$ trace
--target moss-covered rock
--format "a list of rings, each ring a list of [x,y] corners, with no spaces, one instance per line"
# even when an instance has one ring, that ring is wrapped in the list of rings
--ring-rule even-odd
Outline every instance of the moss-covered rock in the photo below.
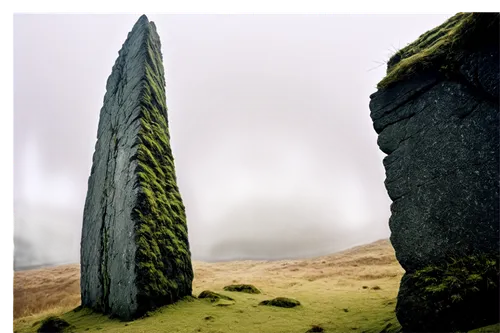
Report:
[[[161,45],[155,26],[151,22],[144,44],[146,58],[143,90],[140,97],[141,109],[141,127],[138,134],[137,160],[138,164],[136,169],[138,194],[137,203],[132,215],[135,224],[137,249],[136,262],[139,307],[149,309],[151,304],[161,305],[171,303],[191,293],[193,274],[191,263],[185,209],[177,185],[168,127],[164,73],[161,55]]]
[[[498,254],[470,256],[452,260],[439,266],[435,265],[426,267],[416,271],[412,274],[405,275],[400,292],[396,309],[398,318],[405,330],[414,331],[426,331],[430,332],[441,331],[465,331],[499,322],[499,283],[500,275]]]
[[[258,290],[255,286],[248,284],[236,284],[232,285],[229,285],[224,287],[223,289],[227,291],[236,292],[241,292],[253,294],[259,294],[261,293],[259,289]]]
[[[493,45],[498,44],[499,32],[499,13],[458,13],[441,25],[423,34],[414,42],[403,48],[391,57],[387,65],[387,76],[377,85],[379,89],[384,88],[423,72],[435,70],[451,76],[457,68],[465,52],[473,48],[478,44],[485,45],[489,44]]]
[[[370,96],[370,113],[375,131],[379,134],[377,142],[381,151],[387,154],[383,162],[386,173],[385,187],[392,202],[390,219],[391,241],[398,261],[406,272],[401,281],[396,312],[398,320],[406,331],[448,331],[486,320],[498,321],[498,293],[487,290],[483,273],[473,272],[482,259],[458,259],[454,267],[449,257],[459,258],[497,252],[499,248],[499,192],[498,181],[499,159],[499,84],[500,80],[499,55],[499,13],[459,13],[441,25],[429,31],[393,56],[388,62],[387,75],[378,85],[379,90]],[[484,297],[483,303],[477,295]]]
[[[221,299],[232,301],[234,300],[234,299],[228,296],[223,295],[209,290],[205,290],[199,294],[198,298],[203,299],[208,299],[214,302]]]
[[[139,19],[128,36],[119,54],[107,83],[104,104],[100,114],[97,140],[85,204],[81,246],[81,279],[82,305],[104,313],[127,319],[139,317],[159,306],[175,302],[184,296],[191,295],[193,274],[189,247],[185,209],[176,180],[173,154],[170,145],[165,89],[165,82],[160,40],[154,24],[143,15]]]
[[[279,297],[269,300],[265,300],[259,303],[259,305],[271,306],[287,308],[292,308],[300,305],[299,301],[294,299],[283,297]]]
[[[69,332],[69,330],[71,326],[68,322],[58,317],[54,316],[50,316],[42,321],[40,326],[37,331],[39,333],[58,333]]]

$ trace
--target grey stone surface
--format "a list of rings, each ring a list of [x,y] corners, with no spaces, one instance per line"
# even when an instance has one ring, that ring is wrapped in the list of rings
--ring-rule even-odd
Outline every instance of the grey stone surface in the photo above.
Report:
[[[481,87],[465,81],[437,80],[431,80],[424,76],[374,94],[370,106],[374,126],[379,134],[378,143],[381,150],[388,154],[384,160],[386,175],[385,185],[392,201],[390,222],[391,240],[401,265],[410,271],[453,254],[459,255],[486,250],[498,249],[498,200],[499,148],[498,85],[496,103],[493,97],[485,98],[486,91],[478,91]],[[487,82],[498,82],[498,65],[496,71],[496,80],[491,78],[495,71],[488,71]],[[494,53],[485,59],[497,60]],[[487,68],[495,65],[484,63]],[[400,94],[405,90],[413,93]],[[478,59],[471,55],[470,60]]]
[[[81,247],[81,293],[82,305],[123,318],[131,318],[151,308],[178,299],[153,300],[149,302],[147,298],[137,299],[141,289],[138,281],[142,279],[137,269],[137,228],[140,222],[133,219],[133,212],[138,206],[138,196],[141,189],[138,179],[138,149],[140,141],[139,135],[142,125],[144,103],[142,101],[145,87],[148,83],[146,78],[147,48],[148,42],[157,43],[155,47],[148,46],[152,52],[160,52],[160,43],[154,25],[143,15],[134,26],[120,51],[107,82],[103,106],[100,112],[97,139],[88,188],[84,211]],[[185,288],[185,294],[190,294],[192,277],[184,282],[190,286]],[[160,76],[162,93],[164,98],[164,79]],[[187,277],[193,273],[189,261]],[[163,114],[166,122],[166,107]],[[162,68],[158,75],[163,76]]]
[[[385,186],[392,201],[390,218],[391,240],[398,260],[406,272],[401,284],[398,300],[398,318],[404,327],[410,313],[422,323],[427,319],[414,315],[421,312],[418,304],[411,301],[412,286],[407,285],[409,275],[426,266],[442,263],[452,258],[460,258],[472,254],[499,253],[499,93],[498,84],[500,80],[498,48],[468,53],[463,59],[457,76],[446,77],[436,72],[426,72],[371,95],[370,109],[374,127],[378,134],[378,146],[387,155],[383,162],[386,172]]]

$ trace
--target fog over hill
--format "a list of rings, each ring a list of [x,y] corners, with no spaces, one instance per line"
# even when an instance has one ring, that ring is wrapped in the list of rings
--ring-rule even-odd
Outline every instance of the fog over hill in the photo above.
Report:
[[[379,149],[369,110],[369,97],[385,73],[385,62],[396,49],[416,39],[420,34],[445,21],[449,15],[163,15],[144,13],[155,23],[162,45],[170,135],[178,184],[186,209],[189,237],[193,259],[211,261],[237,259],[271,259],[322,255],[389,236],[390,202],[384,184],[383,154]],[[15,14],[14,19],[14,230],[16,267],[66,262],[78,262],[84,203],[96,140],[97,126],[107,80],[122,44],[140,15],[35,15]]]
[[[299,197],[280,200],[257,198],[243,203],[222,217],[215,223],[194,223],[190,231],[191,250],[193,254],[193,259],[213,262],[235,260],[267,260],[294,259],[326,255],[377,239],[387,237],[387,230],[381,227],[381,222],[376,221],[360,228],[350,228],[343,223],[341,214],[333,212],[327,205]],[[79,216],[71,211],[61,211],[46,209],[47,214],[40,217],[30,216],[30,211],[25,211],[25,216],[32,219],[30,224],[23,216],[15,218],[15,231],[14,266],[16,270],[21,270],[79,262],[80,243],[79,232],[73,228],[79,223]],[[50,217],[64,219],[58,222],[59,229],[49,228],[51,222]]]

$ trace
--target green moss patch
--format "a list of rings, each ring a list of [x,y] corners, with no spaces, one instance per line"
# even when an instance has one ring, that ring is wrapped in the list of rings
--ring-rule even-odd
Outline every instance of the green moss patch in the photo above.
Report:
[[[398,315],[404,326],[411,330],[416,328],[429,330],[454,331],[463,331],[491,324],[498,322],[499,316],[499,279],[500,279],[498,254],[484,255],[469,256],[458,259],[452,259],[448,262],[438,266],[429,266],[410,274],[406,283],[408,292],[403,290],[399,300],[406,303],[409,299],[414,303],[411,307],[415,313],[407,313],[404,320]],[[424,317],[426,327],[420,326]]]
[[[271,306],[287,308],[292,308],[300,305],[299,301],[294,299],[283,297],[279,297],[269,300],[265,300],[259,303],[259,305]]]
[[[217,293],[213,292],[209,290],[204,290],[206,291],[201,292],[198,298],[203,299],[208,299],[212,301],[213,302],[217,301],[221,299],[232,301],[234,300],[233,298]]]
[[[168,128],[164,73],[161,56],[160,43],[153,25],[149,24],[144,46],[146,60],[142,94],[140,98],[141,104],[141,128],[139,132],[137,155],[138,164],[137,175],[138,199],[133,214],[135,224],[137,249],[136,256],[136,264],[138,292],[138,316],[156,307],[174,302],[187,295],[191,295],[193,274],[189,247],[185,209],[176,182],[176,178]]]
[[[260,294],[261,292],[255,286],[248,284],[237,284],[233,285],[229,285],[224,287],[223,289],[227,291],[236,292],[241,292],[253,294]]]
[[[70,324],[66,321],[58,317],[54,316],[50,316],[42,321],[40,326],[38,330],[36,331],[39,333],[56,333],[69,332]]]
[[[457,69],[464,52],[476,50],[482,47],[498,46],[499,32],[499,13],[458,13],[441,25],[423,34],[414,42],[403,48],[391,57],[387,65],[387,76],[377,84],[377,88],[381,89],[425,71],[435,70],[451,76]]]

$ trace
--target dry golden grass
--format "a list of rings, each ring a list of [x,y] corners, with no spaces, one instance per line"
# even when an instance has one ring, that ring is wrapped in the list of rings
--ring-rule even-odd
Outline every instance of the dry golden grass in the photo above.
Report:
[[[73,307],[79,304],[80,300],[79,269],[79,265],[75,264],[42,269],[14,272],[14,319],[52,310],[56,308],[60,308],[64,309]]]
[[[380,302],[385,306],[394,308],[400,280],[404,272],[396,260],[393,249],[388,240],[381,240],[370,244],[357,247],[331,255],[307,259],[271,261],[243,261],[212,263],[193,261],[195,276],[193,283],[193,293],[196,297],[200,292],[207,289],[216,291],[222,290],[225,285],[236,283],[252,284],[265,291],[265,297],[289,296],[305,302],[309,307],[314,305],[321,309],[330,306],[341,307],[358,306],[352,299],[366,300],[370,302]],[[23,327],[50,314],[61,314],[78,306],[80,302],[79,287],[79,265],[67,265],[63,266],[28,271],[16,272],[14,278],[14,326]],[[325,311],[324,318],[329,317]]]
[[[193,285],[193,291],[196,295],[204,289],[220,289],[229,282],[234,283],[250,283],[270,289],[280,290],[322,279],[330,284],[353,285],[358,281],[371,280],[386,278],[399,280],[403,272],[395,258],[393,249],[388,240],[381,240],[370,244],[357,247],[335,254],[311,259],[268,261],[242,261],[217,263],[193,262],[195,274]],[[53,310],[54,308],[68,309],[78,306],[80,302],[79,271],[79,265],[74,264],[34,270],[15,272],[14,277],[14,318],[19,318]],[[226,281],[229,274],[234,280]]]

